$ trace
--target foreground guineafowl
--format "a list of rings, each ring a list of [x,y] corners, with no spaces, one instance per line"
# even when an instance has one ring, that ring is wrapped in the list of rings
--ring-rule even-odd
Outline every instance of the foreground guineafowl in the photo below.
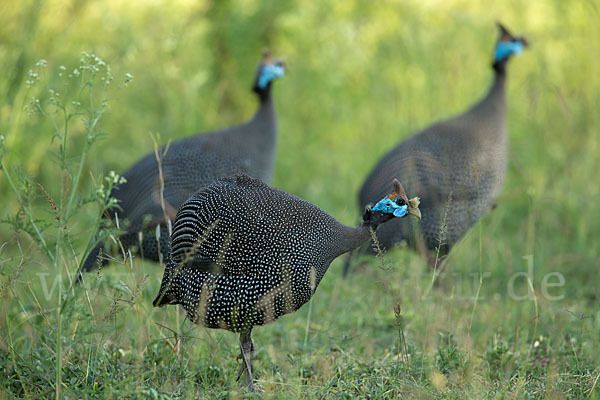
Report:
[[[506,126],[506,105],[505,92],[507,63],[512,54],[519,54],[527,44],[526,39],[513,37],[503,25],[499,24],[500,36],[494,51],[493,69],[495,74],[494,81],[486,96],[462,115],[437,123],[417,133],[387,153],[377,164],[363,184],[359,194],[359,203],[362,207],[376,200],[385,192],[387,183],[393,176],[398,176],[409,192],[419,193],[423,218],[420,222],[413,224],[404,224],[394,221],[382,227],[376,234],[381,248],[389,248],[403,241],[429,258],[430,263],[436,264],[435,250],[439,248],[439,256],[445,256],[452,246],[464,236],[470,227],[478,221],[480,217],[490,209],[503,185],[506,173],[508,149]],[[373,252],[372,246],[366,246],[360,250]],[[345,274],[349,271],[350,261],[345,264]]]
[[[168,222],[174,218],[178,208],[195,192],[223,177],[243,173],[269,182],[272,176],[277,134],[277,120],[271,92],[272,81],[284,75],[284,64],[272,58],[266,51],[257,71],[253,89],[261,103],[253,118],[244,124],[213,132],[200,134],[174,142],[161,150],[160,169],[155,152],[148,154],[124,173],[125,182],[113,190],[111,196],[117,199],[119,208],[111,209],[106,217],[113,221],[120,221],[120,227],[126,231],[119,239],[125,251],[129,249],[145,258],[157,261],[167,253],[169,232]],[[99,255],[108,251],[103,243],[99,243],[91,252],[83,264],[82,271],[88,271],[106,260]],[[160,230],[157,240],[156,229],[158,225]]]
[[[411,214],[420,218],[417,199],[409,200],[399,182],[394,179],[392,191],[372,208],[366,210],[362,224],[357,227],[346,226],[316,206],[298,197],[269,186],[259,180],[242,175],[221,180],[197,193],[184,203],[177,214],[173,227],[170,250],[160,290],[153,306],[181,303],[191,321],[209,328],[219,328],[240,333],[241,357],[243,361],[238,378],[246,371],[246,384],[252,387],[251,359],[254,348],[251,338],[252,327],[272,322],[283,315],[297,310],[311,298],[332,261],[337,257],[367,242],[379,224]]]

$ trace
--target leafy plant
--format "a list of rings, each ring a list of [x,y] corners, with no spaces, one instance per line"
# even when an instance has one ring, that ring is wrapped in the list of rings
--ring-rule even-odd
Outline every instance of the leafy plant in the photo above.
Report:
[[[48,263],[53,269],[55,290],[46,295],[54,297],[55,317],[51,327],[55,338],[54,353],[56,375],[54,384],[56,399],[61,395],[63,363],[63,315],[77,294],[73,287],[80,268],[81,261],[96,239],[91,237],[83,255],[77,253],[74,239],[82,233],[75,231],[77,215],[87,203],[95,203],[98,208],[95,221],[95,229],[99,227],[102,215],[108,208],[116,206],[116,200],[109,196],[114,186],[124,181],[112,171],[107,176],[93,179],[96,188],[86,195],[80,186],[87,155],[96,141],[104,135],[99,126],[109,107],[109,90],[113,81],[113,76],[110,67],[98,56],[84,52],[75,68],[59,66],[53,76],[42,78],[49,66],[45,60],[39,60],[27,74],[26,86],[31,98],[23,108],[30,117],[46,118],[51,124],[50,141],[56,145],[52,155],[57,167],[53,173],[59,178],[58,192],[52,194],[40,183],[36,183],[19,166],[13,171],[5,164],[4,157],[10,150],[6,145],[4,137],[0,137],[0,167],[18,201],[19,209],[15,216],[6,218],[3,222],[10,224],[16,232],[24,231],[43,253]],[[70,138],[74,135],[83,135],[83,146],[74,146]],[[126,86],[131,80],[132,76],[126,75],[122,86]],[[103,231],[105,236],[111,234],[111,229]],[[41,197],[46,204],[35,201]]]

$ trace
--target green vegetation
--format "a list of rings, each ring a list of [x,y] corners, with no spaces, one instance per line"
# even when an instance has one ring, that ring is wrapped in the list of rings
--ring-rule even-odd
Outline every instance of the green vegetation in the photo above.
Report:
[[[158,265],[131,258],[117,260],[91,280],[89,288],[73,287],[74,276],[95,231],[117,173],[154,148],[154,137],[163,142],[241,122],[251,116],[256,106],[250,87],[262,46],[285,58],[291,71],[275,87],[280,129],[274,185],[311,201],[349,225],[358,221],[356,190],[378,157],[414,130],[464,109],[484,94],[491,80],[491,50],[496,37],[494,18],[499,18],[517,34],[524,32],[533,46],[511,62],[508,92],[511,159],[505,188],[496,208],[453,250],[445,275],[431,288],[432,273],[417,255],[397,248],[382,260],[368,259],[348,280],[341,280],[341,259],[333,263],[310,306],[255,331],[258,379],[265,398],[500,398],[600,398],[600,313],[596,307],[600,293],[600,205],[597,172],[600,168],[600,68],[600,11],[595,1],[361,1],[87,1],[27,0],[0,3],[0,194],[3,223],[0,227],[0,398],[139,398],[252,397],[235,383],[237,335],[192,326],[174,307],[160,310],[151,308],[163,271]]]

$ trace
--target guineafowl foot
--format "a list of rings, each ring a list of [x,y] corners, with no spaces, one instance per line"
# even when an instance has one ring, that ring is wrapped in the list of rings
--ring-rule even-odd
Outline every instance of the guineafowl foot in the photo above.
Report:
[[[350,271],[355,257],[356,251],[352,251],[347,254],[344,265],[343,272],[343,278],[347,277]]]
[[[236,381],[241,381],[242,384],[247,387],[249,391],[254,392],[255,390],[253,382],[252,365],[252,354],[242,355],[238,356],[238,359],[242,358],[242,362],[238,370]]]
[[[253,383],[253,373],[252,362],[255,352],[255,348],[251,338],[251,330],[250,330],[240,333],[240,354],[237,358],[242,361],[236,379],[238,382],[243,375],[243,382],[250,391],[254,392],[255,390]]]

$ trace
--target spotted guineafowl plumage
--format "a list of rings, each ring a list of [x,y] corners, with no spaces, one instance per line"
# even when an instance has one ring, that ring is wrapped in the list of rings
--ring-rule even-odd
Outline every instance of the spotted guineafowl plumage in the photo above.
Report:
[[[127,181],[114,189],[111,195],[118,200],[119,209],[111,209],[107,216],[112,222],[119,218],[121,229],[127,231],[119,238],[125,250],[130,249],[148,259],[157,261],[167,253],[169,236],[168,221],[173,219],[182,203],[198,190],[223,177],[243,173],[269,182],[272,176],[277,132],[277,121],[271,91],[272,81],[284,74],[284,65],[266,53],[258,68],[253,89],[260,100],[260,106],[252,119],[244,124],[209,133],[200,134],[174,142],[159,150],[162,175],[161,179],[157,157],[153,151],[122,174]],[[106,252],[104,243],[99,243],[83,263],[83,271],[89,271],[97,264],[100,251]],[[160,230],[157,241],[156,229],[158,225]]]
[[[359,194],[359,205],[362,207],[377,200],[385,191],[390,178],[398,175],[409,192],[420,193],[423,220],[414,224],[404,224],[393,221],[378,229],[377,236],[382,248],[389,248],[403,241],[430,258],[430,262],[435,262],[432,251],[439,247],[441,257],[491,208],[504,183],[506,173],[508,153],[508,141],[506,131],[506,101],[505,97],[506,65],[511,55],[520,52],[527,43],[524,38],[515,38],[499,23],[500,37],[495,48],[493,67],[495,74],[494,82],[485,97],[462,115],[435,124],[417,133],[387,153],[377,164],[363,184]],[[372,246],[366,246],[361,250],[373,252]],[[350,263],[346,262],[346,274]]]
[[[395,180],[393,190],[374,207],[365,213],[363,224],[358,227],[347,227],[316,206],[298,197],[269,186],[259,180],[244,175],[221,180],[197,193],[184,203],[178,213],[173,226],[170,251],[160,291],[153,305],[182,304],[192,322],[211,328],[218,328],[239,332],[243,358],[247,361],[253,347],[250,334],[252,327],[272,322],[281,316],[296,310],[309,301],[332,261],[342,254],[356,248],[369,240],[371,230],[391,219],[411,214],[420,216],[417,200],[408,200],[399,182]],[[250,363],[242,364],[242,370],[246,370],[251,385]]]

